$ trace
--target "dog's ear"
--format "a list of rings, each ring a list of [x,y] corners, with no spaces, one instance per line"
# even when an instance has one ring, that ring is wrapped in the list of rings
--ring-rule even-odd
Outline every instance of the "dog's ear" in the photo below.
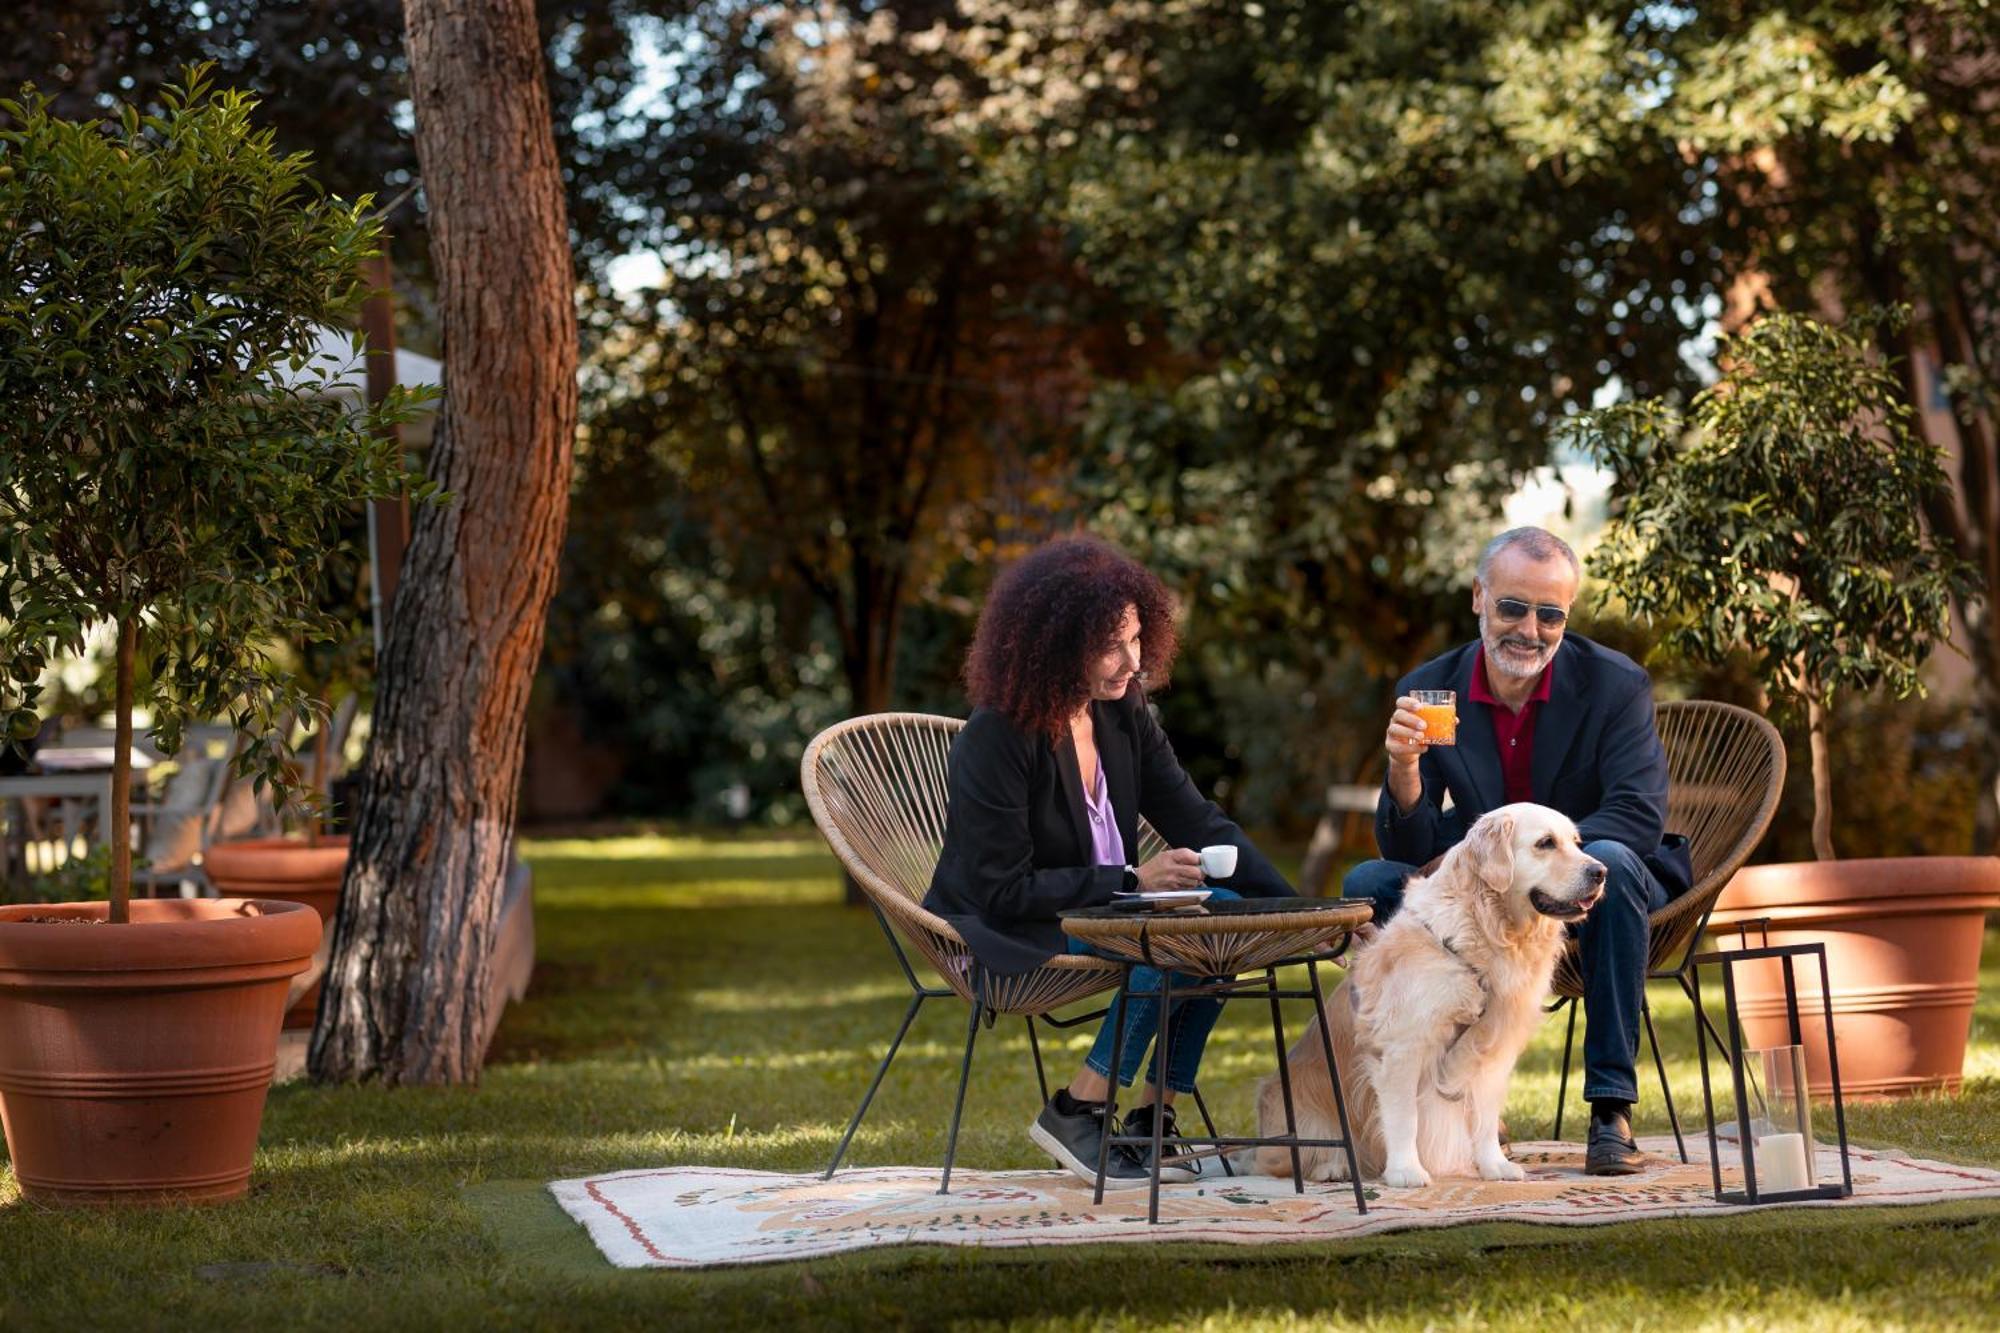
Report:
[[[1467,839],[1475,875],[1495,894],[1504,893],[1511,885],[1513,877],[1513,847],[1516,828],[1514,816],[1492,812],[1476,822]]]

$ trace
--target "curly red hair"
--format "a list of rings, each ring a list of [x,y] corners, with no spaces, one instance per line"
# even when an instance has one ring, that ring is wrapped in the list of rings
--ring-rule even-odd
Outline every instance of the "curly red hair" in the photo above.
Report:
[[[1002,572],[988,593],[966,663],[965,680],[971,702],[1003,713],[1024,730],[1061,739],[1071,718],[1091,699],[1087,671],[1093,658],[1115,649],[1126,608],[1136,608],[1140,626],[1142,679],[1149,687],[1165,684],[1178,648],[1173,596],[1156,576],[1108,542],[1087,535],[1049,540]]]

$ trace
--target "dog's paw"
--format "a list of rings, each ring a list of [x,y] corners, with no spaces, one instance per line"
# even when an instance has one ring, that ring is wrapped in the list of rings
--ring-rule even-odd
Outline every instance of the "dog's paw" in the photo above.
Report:
[[[1526,1172],[1521,1166],[1504,1157],[1480,1163],[1479,1170],[1482,1178],[1491,1181],[1522,1181],[1526,1179]]]
[[[1391,1164],[1385,1168],[1381,1181],[1387,1187],[1403,1189],[1423,1188],[1431,1184],[1431,1176],[1421,1165],[1414,1164],[1406,1165]]]
[[[1308,1169],[1307,1175],[1309,1183],[1330,1183],[1347,1181],[1348,1177],[1345,1156],[1341,1155],[1324,1162],[1319,1163]]]

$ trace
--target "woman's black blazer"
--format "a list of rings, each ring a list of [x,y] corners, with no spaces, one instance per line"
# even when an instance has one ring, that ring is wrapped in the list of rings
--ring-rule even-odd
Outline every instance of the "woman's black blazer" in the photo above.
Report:
[[[996,975],[1019,975],[1066,950],[1066,940],[1056,919],[1062,910],[1107,904],[1124,882],[1124,867],[1096,867],[1073,740],[1027,734],[1001,713],[983,707],[974,712],[950,749],[947,816],[943,850],[923,905],[953,923],[981,965]],[[1138,817],[1143,815],[1174,848],[1234,843],[1239,849],[1238,871],[1224,884],[1245,897],[1293,896],[1294,890],[1232,820],[1201,794],[1183,769],[1136,687],[1121,700],[1092,703],[1095,741],[1128,861],[1136,862]]]

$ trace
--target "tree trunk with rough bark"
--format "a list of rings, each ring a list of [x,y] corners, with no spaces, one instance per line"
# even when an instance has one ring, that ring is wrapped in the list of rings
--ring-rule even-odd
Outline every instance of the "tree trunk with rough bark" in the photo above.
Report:
[[[565,527],[577,406],[577,338],[567,221],[532,0],[406,0],[411,85],[445,336],[446,401],[428,472],[452,497],[417,513],[385,640],[373,736],[363,775],[349,867],[309,1061],[314,1079],[426,1084],[472,1081],[483,1054],[490,959],[511,847],[526,710]]]

